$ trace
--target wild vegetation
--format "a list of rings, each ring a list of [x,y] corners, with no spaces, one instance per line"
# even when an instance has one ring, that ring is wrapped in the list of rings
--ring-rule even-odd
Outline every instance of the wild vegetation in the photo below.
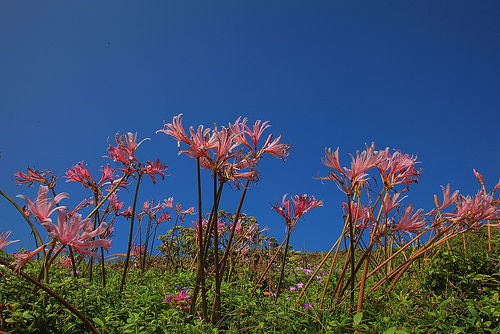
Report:
[[[481,188],[474,196],[452,192],[450,185],[443,187],[442,196],[434,196],[435,208],[428,212],[406,204],[410,189],[420,178],[417,158],[399,151],[375,150],[374,144],[351,156],[350,166],[341,166],[338,149],[326,149],[322,164],[328,169],[319,179],[335,183],[334,190],[344,193],[343,216],[334,218],[344,227],[328,252],[308,253],[295,251],[289,239],[305,213],[324,205],[322,201],[306,194],[282,197],[272,208],[283,218],[287,233],[283,240],[272,239],[258,223],[258,218],[245,215],[242,210],[249,185],[259,180],[258,162],[267,155],[286,160],[291,147],[271,134],[261,141],[269,123],[257,121],[252,125],[240,118],[226,127],[207,129],[202,126],[185,131],[179,115],[157,132],[170,136],[177,142],[178,152],[192,158],[197,168],[197,206],[186,208],[172,198],[139,204],[137,198],[145,175],[154,183],[165,178],[166,165],[159,160],[142,162],[135,154],[140,145],[135,134],[115,135],[115,144],[108,146],[108,156],[116,166],[104,165],[98,182],[81,161],[65,172],[66,181],[80,183],[92,195],[72,209],[62,205],[68,194],[56,192],[57,179],[52,171],[29,169],[14,174],[17,184],[38,187],[38,196],[33,200],[22,194],[19,201],[0,191],[1,195],[13,205],[29,226],[36,245],[34,250],[20,250],[12,254],[1,252],[0,261],[0,330],[11,332],[64,333],[265,332],[344,333],[348,332],[413,333],[441,333],[498,332],[500,328],[498,225],[498,200],[494,198],[500,182],[489,192],[485,187],[482,175],[473,170]],[[129,229],[126,255],[112,254],[113,225],[118,221],[128,221]],[[229,186],[241,191],[236,213],[227,213],[220,206],[223,190]],[[118,197],[120,188],[132,189],[135,198],[128,208]],[[12,242],[9,231],[0,234],[0,250]],[[210,171],[212,184],[201,186],[201,170]],[[211,203],[202,203],[202,189],[210,193]]]

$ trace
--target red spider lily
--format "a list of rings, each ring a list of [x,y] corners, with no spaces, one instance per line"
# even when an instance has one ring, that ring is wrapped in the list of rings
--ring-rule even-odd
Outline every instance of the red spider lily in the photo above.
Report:
[[[376,152],[375,149],[374,142],[370,147],[366,146],[366,150],[362,151],[361,153],[357,152],[356,154],[356,158],[352,157],[351,167],[350,169],[344,168],[345,174],[350,181],[353,186],[356,182],[363,183],[368,179],[368,175],[366,173],[368,170],[376,166],[384,161],[386,152],[384,151],[380,151]]]
[[[71,267],[71,261],[70,257],[66,256],[59,258],[59,261],[64,269],[70,269]]]
[[[145,166],[143,170],[144,174],[149,175],[151,178],[154,184],[156,183],[156,179],[153,175],[159,175],[163,180],[165,176],[166,175],[162,172],[168,167],[165,165],[161,164],[160,160],[158,158],[153,164],[151,161],[147,161],[147,165]]]
[[[291,200],[286,200],[287,194],[285,194],[282,199],[282,203],[281,207],[278,203],[272,208],[284,218],[287,225],[293,227],[303,214],[312,209],[318,207],[323,206],[323,202],[320,200],[316,200],[314,196],[310,196],[306,194],[300,195],[295,195]],[[291,214],[291,209],[293,209],[293,217]]]
[[[370,207],[366,207],[362,205],[360,205],[358,209],[358,207],[357,203],[353,202],[351,204],[352,209],[350,213],[353,222],[361,222],[356,226],[360,228],[363,227],[369,227],[373,224],[365,224],[369,221],[370,221],[374,220],[372,212]],[[342,202],[342,206],[346,213],[347,215],[349,212],[348,204],[346,202]]]
[[[211,135],[209,128],[204,129],[203,125],[200,125],[195,133],[193,126],[189,130],[191,136],[188,141],[189,149],[185,151],[181,151],[180,153],[185,153],[189,156],[195,158],[203,158],[210,159],[210,156],[207,150],[216,148],[216,139],[215,135]]]
[[[345,174],[341,166],[340,167],[339,156],[339,149],[338,146],[336,151],[332,151],[332,149],[330,148],[326,148],[325,151],[325,156],[322,160],[322,163],[328,167],[329,167],[341,173],[341,174]]]
[[[156,131],[157,132],[155,133],[162,132],[175,138],[179,141],[185,143],[190,144],[190,140],[187,136],[183,128],[182,123],[182,119],[181,119],[183,114],[182,113],[177,116],[174,116],[173,119],[172,123],[165,123],[164,125],[165,129],[161,129]]]
[[[49,170],[39,171],[32,169],[28,167],[27,169],[27,173],[24,173],[20,171],[14,173],[15,181],[15,183],[19,185],[24,184],[28,184],[26,185],[31,186],[36,182],[46,183],[47,181],[44,175],[51,172]]]
[[[48,202],[48,195],[49,187],[42,185],[40,185],[37,198],[36,198],[34,203],[26,196],[21,194],[16,196],[17,197],[25,200],[30,210],[41,223],[43,223],[47,221],[51,222],[51,219],[48,217],[55,211],[64,209],[67,207],[54,207],[64,198],[69,198],[69,195],[66,193],[61,193],[55,196],[52,201]]]
[[[402,153],[398,151],[391,155],[388,152],[388,148],[384,151],[386,158],[382,162],[377,165],[377,167],[381,175],[383,181],[385,185],[391,188],[398,184],[404,184],[408,187],[409,183],[416,183],[421,173],[415,167],[417,157]]]
[[[157,213],[163,208],[163,205],[160,203],[153,207],[154,203],[154,201],[153,199],[151,203],[148,201],[147,201],[143,203],[143,209],[140,215],[142,216],[147,215],[150,219],[154,219],[155,218]]]
[[[174,210],[175,210],[173,206],[173,197],[169,197],[168,200],[164,200],[164,206],[168,208],[170,208]]]
[[[445,214],[453,221],[460,222],[467,225],[471,225],[483,220],[495,220],[500,212],[497,207],[493,202],[492,196],[481,191],[480,190],[474,199],[469,196],[465,197],[461,196],[456,202],[457,206],[456,212]]]
[[[130,219],[132,216],[132,208],[129,206],[127,209],[117,214],[124,217],[128,219]]]
[[[109,145],[108,149],[109,155],[108,157],[114,160],[128,165],[133,162],[139,162],[135,156],[135,151],[145,140],[149,140],[149,138],[144,138],[141,142],[137,143],[137,133],[134,134],[129,132],[128,134],[118,136],[118,133],[115,135],[116,147]]]
[[[457,199],[459,192],[457,189],[450,197],[450,184],[448,184],[446,188],[442,187],[443,193],[443,204],[440,206],[439,207],[440,210],[448,206],[457,200]]]
[[[95,182],[89,172],[86,166],[83,166],[83,161],[81,161],[81,162],[77,164],[72,166],[72,168],[66,171],[65,176],[65,177],[69,179],[65,182],[76,182],[80,183],[86,188],[90,188],[93,186],[95,186]]]
[[[109,164],[106,164],[106,166],[101,166],[101,167],[100,171],[102,172],[102,176],[98,183],[98,184],[102,184],[107,181],[113,182],[113,178],[119,176],[114,174],[116,170],[112,168],[111,168]]]
[[[394,230],[399,230],[407,232],[412,232],[416,233],[422,229],[425,223],[423,212],[423,208],[416,211],[418,212],[413,213],[413,205],[409,203],[409,206],[405,209],[405,213],[398,223],[394,226]]]
[[[314,196],[310,196],[306,194],[301,194],[303,195],[295,195],[295,196],[291,198],[293,203],[294,210],[294,214],[293,219],[299,220],[302,215],[310,210],[318,207],[323,206],[323,202],[320,200],[316,200]]]
[[[384,212],[385,216],[386,215],[391,211],[400,205],[400,203],[406,196],[402,198],[398,201],[398,199],[401,194],[402,193],[396,193],[392,196],[388,193],[386,197],[382,200],[382,204]]]
[[[32,251],[33,252],[21,253],[16,253],[14,254],[15,262],[14,272],[19,272],[20,268],[24,266],[30,260],[43,249],[46,245],[45,244]]]
[[[9,236],[11,233],[11,231],[8,231],[3,234],[3,236],[0,232],[0,250],[6,246],[12,243],[17,242],[20,240],[16,240],[6,241],[6,240]]]
[[[77,251],[82,254],[97,257],[97,253],[93,252],[92,249],[97,248],[101,248],[109,249],[111,245],[109,240],[101,239],[91,240],[105,231],[107,227],[106,223],[102,223],[94,230],[92,230],[92,221],[89,219],[82,220],[80,214],[75,214],[69,220],[63,211],[59,211],[58,220],[58,225],[56,225],[51,222],[46,222],[42,224],[48,231],[50,236],[55,238],[63,245],[70,245]]]
[[[118,211],[123,207],[124,203],[125,202],[120,202],[118,196],[117,192],[113,192],[109,197],[108,200],[111,205],[111,208],[115,214],[118,214]]]
[[[136,259],[138,259],[144,254],[145,250],[145,246],[143,245],[133,245],[131,251],[130,255]]]
[[[190,296],[187,292],[189,291],[189,287],[182,289],[177,285],[177,293],[175,296],[168,294],[165,297],[163,301],[169,303],[174,303],[181,309],[186,309],[189,307],[191,295]]]
[[[290,200],[286,200],[286,198],[288,194],[285,194],[282,199],[282,203],[280,207],[278,200],[275,206],[272,206],[273,209],[285,219],[286,224],[290,226],[292,221],[291,219],[290,212]]]
[[[168,212],[163,212],[158,218],[158,222],[157,222],[158,224],[165,221],[169,221],[173,219],[172,218]]]

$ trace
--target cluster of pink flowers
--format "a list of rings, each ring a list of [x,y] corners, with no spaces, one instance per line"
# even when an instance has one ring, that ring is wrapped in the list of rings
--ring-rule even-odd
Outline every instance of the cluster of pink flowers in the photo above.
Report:
[[[188,309],[191,302],[190,297],[191,299],[191,295],[188,294],[189,288],[181,289],[178,284],[177,287],[177,294],[174,296],[170,294],[166,295],[163,301],[168,303],[172,303],[176,305],[179,309]]]
[[[171,136],[177,140],[179,144],[184,143],[188,145],[187,149],[180,150],[180,153],[184,153],[191,157],[200,159],[201,166],[223,175],[227,180],[231,180],[237,183],[239,179],[256,180],[257,174],[255,166],[265,152],[283,160],[288,154],[290,145],[280,143],[281,136],[273,140],[272,133],[268,136],[263,146],[259,148],[258,142],[263,133],[269,126],[267,122],[256,121],[252,129],[246,124],[247,120],[239,118],[227,127],[215,128],[211,130],[200,125],[196,130],[190,126],[188,137],[182,125],[181,114],[172,118],[172,123],[165,123],[164,128],[157,131]],[[241,149],[242,144],[247,150]]]
[[[314,196],[306,195],[308,194],[297,195],[293,196],[290,200],[285,198],[289,195],[285,194],[282,199],[281,206],[278,201],[273,207],[274,210],[283,217],[286,223],[289,227],[293,227],[296,223],[302,216],[304,214],[310,210],[324,205],[321,200],[316,200]]]

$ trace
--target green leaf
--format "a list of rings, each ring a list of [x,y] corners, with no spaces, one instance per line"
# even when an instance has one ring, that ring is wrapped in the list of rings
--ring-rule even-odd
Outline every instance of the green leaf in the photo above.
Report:
[[[93,318],[93,320],[98,326],[103,327],[104,327],[104,324],[103,320],[102,320],[98,318]]]
[[[393,326],[389,328],[382,334],[394,334],[396,332],[397,328],[398,327]]]
[[[361,312],[356,314],[355,314],[353,318],[353,321],[355,326],[359,325],[362,320],[363,316],[363,312]]]

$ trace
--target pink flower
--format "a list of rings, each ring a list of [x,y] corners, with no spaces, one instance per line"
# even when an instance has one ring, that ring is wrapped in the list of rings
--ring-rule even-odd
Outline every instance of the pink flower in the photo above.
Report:
[[[499,213],[496,204],[494,204],[492,196],[481,191],[479,191],[475,198],[461,196],[457,202],[457,208],[455,213],[445,214],[453,221],[460,222],[467,225],[471,225],[483,220],[492,220],[496,219]]]
[[[173,206],[173,197],[169,197],[168,200],[164,200],[164,206],[168,208],[170,208],[174,210],[175,210]]]
[[[97,257],[97,253],[91,251],[96,248],[110,249],[111,245],[109,240],[102,239],[92,240],[106,231],[107,227],[106,223],[102,223],[94,230],[92,230],[92,221],[89,219],[82,220],[80,214],[75,214],[68,220],[64,212],[59,210],[58,221],[58,225],[56,225],[51,222],[46,222],[42,224],[48,231],[50,236],[55,238],[63,245],[70,245],[81,254],[93,256]]]
[[[178,115],[173,117],[173,119],[172,123],[165,123],[164,125],[164,129],[157,130],[156,133],[161,132],[162,132],[173,137],[179,141],[185,143],[190,144],[190,141],[185,132],[182,125],[182,119],[181,119],[183,114],[182,113]]]
[[[323,164],[341,173],[342,174],[344,174],[344,172],[341,166],[340,167],[339,156],[339,149],[338,146],[336,151],[332,151],[332,149],[330,148],[325,149],[325,156],[322,160]]]
[[[172,303],[172,302],[176,304],[180,309],[186,309],[189,307],[191,295],[188,294],[189,287],[182,289],[177,285],[177,294],[174,296],[167,294],[165,297],[164,302]]]
[[[323,206],[323,202],[320,200],[316,200],[314,196],[310,196],[306,194],[301,194],[303,195],[295,195],[292,199],[294,210],[294,214],[293,218],[298,220],[302,215],[312,209]]]
[[[421,230],[425,223],[425,221],[423,218],[423,209],[416,210],[418,211],[413,214],[413,205],[409,203],[409,206],[405,209],[405,213],[397,225],[396,223],[394,230],[399,230],[409,232],[417,232]]]
[[[67,193],[63,193],[56,195],[52,201],[48,202],[48,195],[49,187],[42,185],[40,185],[37,198],[36,198],[34,204],[30,199],[24,195],[17,195],[16,197],[23,199],[27,202],[28,207],[31,211],[41,223],[47,222],[51,222],[51,219],[49,217],[53,212],[59,210],[66,209],[66,207],[54,207],[64,198],[69,198],[69,195]]]
[[[113,178],[119,176],[114,174],[116,170],[112,168],[111,168],[109,164],[106,164],[106,166],[101,166],[101,167],[100,171],[102,172],[102,176],[98,183],[99,184],[101,184],[107,181],[113,181]]]
[[[151,178],[154,184],[156,183],[156,179],[153,175],[159,175],[163,180],[165,176],[166,175],[162,172],[167,169],[167,166],[162,164],[161,163],[159,159],[157,159],[153,164],[151,161],[147,161],[147,164],[143,170],[144,174],[149,175]]]
[[[31,252],[23,253],[16,253],[14,254],[15,262],[14,272],[19,272],[20,268],[22,267],[45,247],[45,245],[43,245]]]
[[[11,231],[8,231],[3,234],[3,236],[0,232],[0,250],[6,246],[12,243],[16,242],[20,241],[18,240],[6,241],[6,240],[9,236],[11,233]]]
[[[282,199],[281,207],[278,202],[277,202],[273,209],[284,218],[287,225],[290,226],[297,222],[303,214],[312,209],[323,205],[323,202],[319,200],[316,200],[314,196],[310,196],[306,194],[296,195],[289,200],[285,200],[288,194],[285,194]],[[291,209],[293,209],[293,216],[291,216]]]
[[[374,142],[370,147],[366,146],[366,150],[365,150],[360,153],[356,151],[356,158],[352,157],[351,169],[344,168],[345,174],[353,184],[357,182],[364,182],[368,179],[368,175],[365,173],[371,168],[375,167],[384,161],[386,153],[385,151],[380,151],[376,152],[375,149]]]
[[[32,169],[28,167],[27,169],[27,173],[24,173],[20,171],[14,173],[15,181],[15,183],[19,185],[24,184],[28,184],[28,186],[31,186],[34,182],[38,182],[45,183],[47,179],[43,176],[48,172],[50,173],[50,171],[46,170],[41,172],[34,169]]]
[[[402,193],[395,193],[392,197],[390,193],[388,193],[384,199],[382,201],[384,213],[386,215],[391,211],[400,205],[400,202],[406,197],[401,198],[398,202],[398,199],[401,194]]]
[[[59,261],[64,269],[69,269],[71,266],[71,260],[68,256],[64,256],[59,259]]]
[[[77,164],[72,166],[72,168],[66,171],[65,176],[68,180],[65,182],[72,182],[70,181],[81,183],[83,187],[88,188],[92,187],[95,183],[86,166],[83,166],[83,161],[81,161],[81,162]]]
[[[446,188],[442,187],[443,193],[443,204],[438,208],[441,209],[442,209],[448,206],[457,200],[457,199],[459,192],[457,189],[450,197],[450,184],[448,184]]]

